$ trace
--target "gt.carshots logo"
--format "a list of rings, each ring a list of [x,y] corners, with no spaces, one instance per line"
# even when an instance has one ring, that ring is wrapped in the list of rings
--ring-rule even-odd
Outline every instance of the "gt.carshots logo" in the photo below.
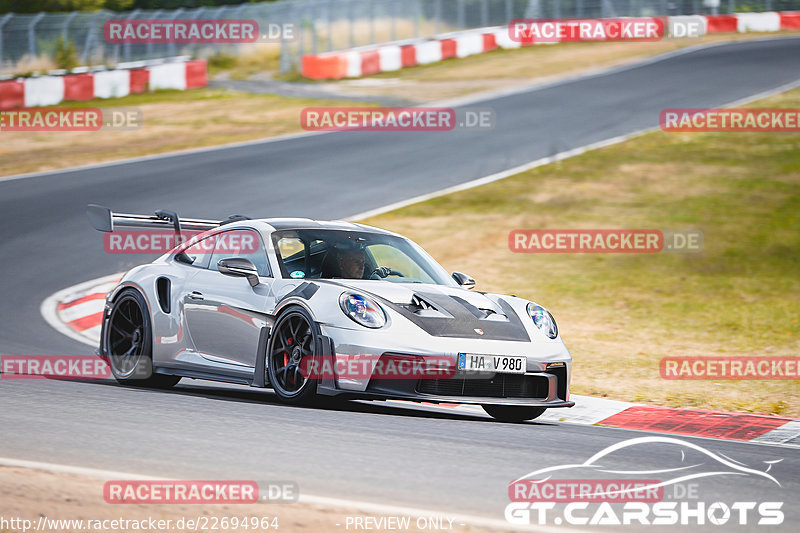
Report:
[[[749,478],[765,480],[780,487],[780,483],[768,472],[781,459],[766,461],[765,471],[752,468],[735,459],[715,453],[695,444],[670,437],[642,437],[622,441],[607,447],[581,463],[541,468],[512,481],[508,488],[509,503],[504,511],[506,520],[515,525],[632,525],[778,525],[784,522],[783,501],[730,501],[710,495],[705,499],[700,482],[709,478],[734,475],[743,483]],[[631,465],[631,457],[649,457],[654,464],[637,469]],[[614,479],[603,478],[609,474],[615,475]]]
[[[526,44],[568,42],[605,41],[659,41],[665,36],[665,24],[660,18],[647,18],[593,19],[516,19],[511,21],[508,28],[509,38],[513,41]]]

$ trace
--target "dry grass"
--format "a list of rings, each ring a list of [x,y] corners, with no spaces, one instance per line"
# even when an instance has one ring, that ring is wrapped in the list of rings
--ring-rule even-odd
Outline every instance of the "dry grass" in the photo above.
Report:
[[[16,132],[0,131],[0,176],[57,169],[86,164],[270,137],[302,131],[299,119],[302,108],[313,105],[343,105],[343,102],[282,97],[271,95],[254,95],[216,89],[201,89],[188,93],[174,91],[132,96],[114,100],[66,104],[58,107],[101,107],[123,106],[141,109],[143,117],[143,126],[139,129],[123,131],[103,130],[95,132]]]
[[[15,65],[0,70],[0,75],[7,76],[27,76],[35,74],[45,74],[50,71],[58,68],[54,60],[48,56],[42,55],[33,57],[29,55],[24,55]]]
[[[244,505],[230,504],[144,504],[110,505],[103,500],[104,481],[74,474],[58,474],[31,469],[0,467],[0,498],[4,520],[19,519],[20,523],[15,529],[1,531],[22,531],[22,520],[29,520],[35,528],[41,516],[51,520],[83,520],[83,528],[72,525],[63,531],[83,532],[92,530],[87,521],[94,523],[119,519],[133,521],[120,531],[140,530],[137,525],[141,520],[141,530],[147,530],[147,519],[171,521],[171,527],[161,527],[161,530],[177,531],[208,530],[213,527],[230,532],[245,533],[249,531],[274,531],[327,533],[342,532],[348,516],[365,516],[364,509],[327,506],[322,504],[261,502]],[[458,530],[479,533],[493,531],[487,527],[469,525]],[[409,528],[402,529],[411,533],[427,531],[418,527],[412,518]],[[178,525],[191,520],[209,525],[195,527]],[[272,524],[276,519],[277,527],[261,527],[261,518],[266,518],[265,524]],[[379,513],[366,513],[377,518],[385,515]]]

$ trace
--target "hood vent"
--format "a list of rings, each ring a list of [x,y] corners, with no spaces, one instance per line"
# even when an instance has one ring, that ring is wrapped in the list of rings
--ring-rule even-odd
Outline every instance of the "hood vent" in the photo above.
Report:
[[[416,315],[422,317],[426,317],[453,318],[451,314],[441,309],[427,299],[417,294],[413,294],[411,298],[411,302],[401,306],[403,307]]]
[[[457,296],[451,296],[452,299],[456,301],[465,308],[476,318],[480,320],[495,320],[506,321],[507,317],[503,313],[498,310],[490,308],[480,308]]]

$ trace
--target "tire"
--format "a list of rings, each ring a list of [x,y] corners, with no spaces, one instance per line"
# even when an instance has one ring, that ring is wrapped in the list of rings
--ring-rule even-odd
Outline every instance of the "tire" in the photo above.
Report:
[[[120,384],[164,388],[172,387],[180,381],[180,376],[154,374],[152,370],[152,327],[147,305],[143,295],[137,290],[130,288],[122,291],[113,303],[106,326],[103,340],[106,354],[114,377]]]
[[[266,364],[269,381],[278,398],[283,402],[290,404],[310,404],[315,403],[318,380],[308,379],[300,371],[303,358],[316,356],[317,342],[321,334],[318,325],[304,308],[297,306],[291,306],[281,313],[276,321],[268,342]]]
[[[534,419],[540,416],[545,412],[546,408],[521,406],[482,405],[484,411],[497,420],[505,422],[518,423]]]

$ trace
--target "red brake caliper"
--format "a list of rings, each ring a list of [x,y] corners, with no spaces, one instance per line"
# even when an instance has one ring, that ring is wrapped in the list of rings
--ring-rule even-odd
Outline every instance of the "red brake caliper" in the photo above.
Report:
[[[284,351],[284,365],[288,367],[289,357],[288,351]],[[288,345],[291,346],[293,342],[293,338],[289,337],[287,340]],[[294,380],[293,375],[289,378],[291,383],[294,383]]]

